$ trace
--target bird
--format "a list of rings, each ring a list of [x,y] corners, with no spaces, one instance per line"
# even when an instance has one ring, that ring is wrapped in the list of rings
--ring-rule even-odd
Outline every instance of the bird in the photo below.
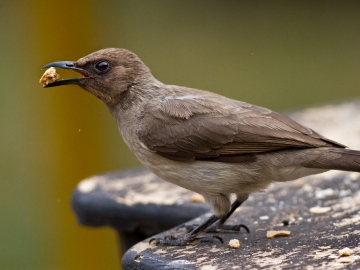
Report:
[[[215,93],[187,87],[165,84],[156,79],[148,68],[134,52],[121,48],[107,48],[92,53],[75,61],[58,61],[47,64],[43,68],[57,68],[70,69],[80,73],[81,77],[50,81],[44,88],[66,85],[77,85],[98,98],[106,105],[115,121],[126,144],[144,166],[162,179],[202,195],[211,208],[213,215],[202,223],[192,228],[180,237],[168,237],[155,239],[156,244],[171,245],[186,245],[192,243],[211,228],[219,229],[228,227],[224,223],[241,204],[246,201],[250,194],[265,190],[272,182],[285,182],[334,169],[339,170],[360,172],[360,151],[353,150],[324,136],[286,116],[265,108],[229,98]],[[244,228],[249,231],[245,225],[239,224],[236,229]]]

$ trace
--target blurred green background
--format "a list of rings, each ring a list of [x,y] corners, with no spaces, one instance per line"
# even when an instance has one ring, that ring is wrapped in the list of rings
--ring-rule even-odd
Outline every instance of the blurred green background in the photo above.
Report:
[[[284,111],[334,101],[360,97],[360,3],[355,1],[126,1],[62,0],[56,1],[0,1],[1,59],[1,135],[0,242],[0,269],[118,269],[120,258],[118,253],[115,233],[108,228],[94,229],[78,226],[71,210],[70,199],[72,191],[80,180],[97,173],[141,166],[124,144],[106,108],[96,98],[74,86],[43,89],[38,81],[43,72],[40,67],[50,62],[60,60],[75,60],[96,50],[108,47],[123,47],[134,51],[151,69],[156,77],[163,82],[204,89],[280,111]],[[60,70],[62,77],[75,75]]]

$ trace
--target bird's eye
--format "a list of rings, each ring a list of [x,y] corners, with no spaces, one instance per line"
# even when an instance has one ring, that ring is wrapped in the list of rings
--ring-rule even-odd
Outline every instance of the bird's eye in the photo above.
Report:
[[[99,74],[103,74],[110,70],[110,64],[106,61],[102,61],[98,62],[95,66],[95,71]]]

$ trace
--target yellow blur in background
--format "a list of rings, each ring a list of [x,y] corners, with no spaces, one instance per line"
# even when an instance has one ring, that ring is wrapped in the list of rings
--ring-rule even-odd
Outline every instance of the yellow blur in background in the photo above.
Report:
[[[38,82],[43,72],[40,68],[49,62],[63,60],[75,60],[96,50],[109,47],[124,47],[136,53],[150,68],[155,76],[164,83],[181,85],[213,91],[233,98],[282,111],[339,100],[360,97],[360,3],[355,1],[310,1],[306,2],[282,1],[137,1],[83,1],[24,1],[1,1],[0,6],[1,59],[0,72],[1,102],[0,163],[0,269],[118,269],[120,264],[116,235],[110,228],[92,229],[78,225],[70,206],[71,192],[79,181],[93,174],[141,166],[123,142],[112,119],[99,100],[75,86],[44,89]],[[59,70],[62,78],[78,75],[70,71]]]

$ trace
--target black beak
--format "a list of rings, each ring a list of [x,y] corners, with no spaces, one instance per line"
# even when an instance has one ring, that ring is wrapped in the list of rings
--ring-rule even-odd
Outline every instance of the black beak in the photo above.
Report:
[[[74,62],[70,61],[59,61],[57,62],[53,62],[48,64],[43,67],[43,69],[52,67],[56,68],[71,69],[83,75],[83,77],[77,78],[72,78],[56,81],[45,86],[43,87],[45,88],[58,86],[72,84],[80,84],[84,79],[91,78],[91,74],[85,70],[81,68],[76,67]]]

